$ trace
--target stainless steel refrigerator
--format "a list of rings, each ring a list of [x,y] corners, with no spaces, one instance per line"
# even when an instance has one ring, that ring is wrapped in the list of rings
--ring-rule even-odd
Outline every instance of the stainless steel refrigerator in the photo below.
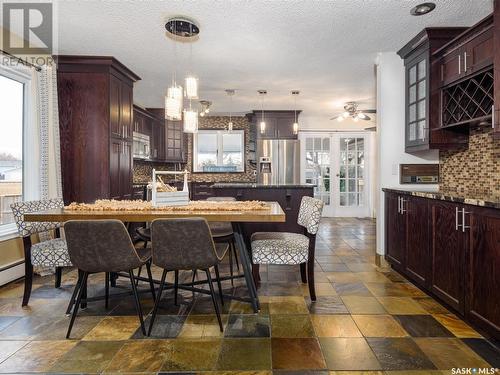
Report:
[[[257,140],[257,159],[258,163],[257,170],[257,177],[258,183],[269,185],[290,184],[300,184],[300,140],[284,140],[270,139],[268,140]]]

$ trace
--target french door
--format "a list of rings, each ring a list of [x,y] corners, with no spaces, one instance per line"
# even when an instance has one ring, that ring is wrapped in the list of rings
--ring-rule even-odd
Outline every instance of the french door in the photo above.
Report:
[[[370,215],[370,211],[369,158],[371,133],[321,132],[314,133],[304,132],[300,134],[302,151],[301,174],[302,182],[315,184],[314,195],[325,203],[323,216],[334,217],[366,217]]]

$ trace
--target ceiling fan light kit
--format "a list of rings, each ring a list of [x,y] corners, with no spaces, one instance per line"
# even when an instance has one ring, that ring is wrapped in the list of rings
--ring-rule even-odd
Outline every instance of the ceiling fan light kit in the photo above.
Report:
[[[336,119],[339,123],[350,117],[354,122],[358,122],[360,120],[368,121],[371,120],[371,116],[366,115],[366,113],[376,113],[376,109],[370,109],[362,110],[358,109],[358,103],[354,102],[347,102],[344,106],[344,112],[341,113],[331,118],[330,120]]]
[[[426,2],[416,6],[410,10],[410,14],[413,16],[421,16],[429,13],[435,9],[436,5],[435,3],[431,2]]]

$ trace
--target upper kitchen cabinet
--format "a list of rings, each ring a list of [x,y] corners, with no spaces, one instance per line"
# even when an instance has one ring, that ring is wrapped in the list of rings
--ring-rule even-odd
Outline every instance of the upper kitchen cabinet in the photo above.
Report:
[[[454,147],[458,144],[466,143],[466,138],[455,133],[442,130],[438,131],[432,131],[439,127],[439,108],[438,75],[435,60],[432,56],[433,52],[440,48],[465,30],[465,28],[426,28],[402,48],[398,52],[405,65],[405,152],[414,152],[438,148],[444,149]]]
[[[288,110],[274,110],[264,111],[263,116],[261,111],[255,110],[248,115],[250,121],[256,130],[257,138],[264,139],[297,139],[298,135],[293,132],[293,124],[295,121],[295,112]],[[265,128],[261,132],[260,124],[264,116]],[[297,118],[301,111],[297,111]]]
[[[153,131],[153,138],[151,141],[153,158],[159,161],[163,161],[171,163],[186,162],[187,154],[185,147],[185,135],[183,131],[183,125],[182,121],[173,121],[165,119],[165,112],[164,108],[148,108],[147,110],[153,114],[158,118],[155,129],[156,133]]]
[[[433,57],[437,61],[439,77],[438,79],[440,96],[440,118],[439,125],[441,129],[450,129],[456,132],[467,134],[471,125],[492,125],[492,112],[494,104],[494,75],[493,66],[495,54],[494,41],[494,23],[493,16],[489,16],[465,31],[434,53]]]
[[[493,136],[498,139],[500,139],[500,48],[494,48],[494,102],[492,128],[493,126]],[[494,0],[494,11],[493,44],[495,46],[500,46],[500,0]]]
[[[113,57],[77,56],[57,56],[59,113],[61,149],[61,164],[64,202],[69,203],[73,201],[90,202],[103,198],[114,198],[121,199],[130,198],[132,190],[132,182],[133,84],[140,78],[121,63]]]

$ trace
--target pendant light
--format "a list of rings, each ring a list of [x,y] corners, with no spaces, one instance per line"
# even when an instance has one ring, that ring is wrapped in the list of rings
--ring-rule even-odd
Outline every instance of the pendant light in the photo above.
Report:
[[[190,108],[185,110],[184,109],[183,123],[183,131],[186,133],[197,133],[198,131],[198,113],[197,111]]]
[[[293,128],[293,134],[296,135],[298,134],[299,129],[299,125],[297,119],[297,98],[300,92],[301,91],[296,90],[292,90],[294,91],[291,91],[292,96],[294,99],[294,122],[292,126]]]
[[[230,99],[230,103],[229,120],[227,130],[228,132],[232,132],[233,131],[232,112],[232,97],[234,96],[235,92],[235,90],[233,89],[227,89],[225,90]]]
[[[264,119],[264,97],[267,93],[267,91],[265,90],[258,90],[258,92],[261,98],[261,121],[259,125],[261,134],[264,134],[266,130],[266,123]]]
[[[194,75],[190,74],[187,75],[185,79],[185,94],[187,99],[198,99],[198,80]],[[189,67],[192,72],[192,43],[190,43],[189,60]],[[190,33],[192,33],[192,30],[193,24],[190,24],[189,27]]]
[[[185,79],[186,89],[185,93],[186,97],[189,101],[189,109],[184,110],[183,123],[183,131],[186,133],[198,133],[198,111],[192,109],[192,99],[198,99],[198,80],[194,76],[188,75]],[[190,44],[189,66],[192,67],[192,44]],[[189,27],[190,35],[192,32],[192,24],[190,24]]]
[[[177,85],[176,80],[176,68],[177,64],[176,57],[176,42],[174,38],[173,45],[173,52],[174,70],[172,76],[172,85],[168,88],[166,97],[165,98],[165,118],[169,120],[174,120],[174,121],[182,119],[183,99],[183,90],[181,86]],[[172,34],[177,35],[177,22],[172,23]]]

